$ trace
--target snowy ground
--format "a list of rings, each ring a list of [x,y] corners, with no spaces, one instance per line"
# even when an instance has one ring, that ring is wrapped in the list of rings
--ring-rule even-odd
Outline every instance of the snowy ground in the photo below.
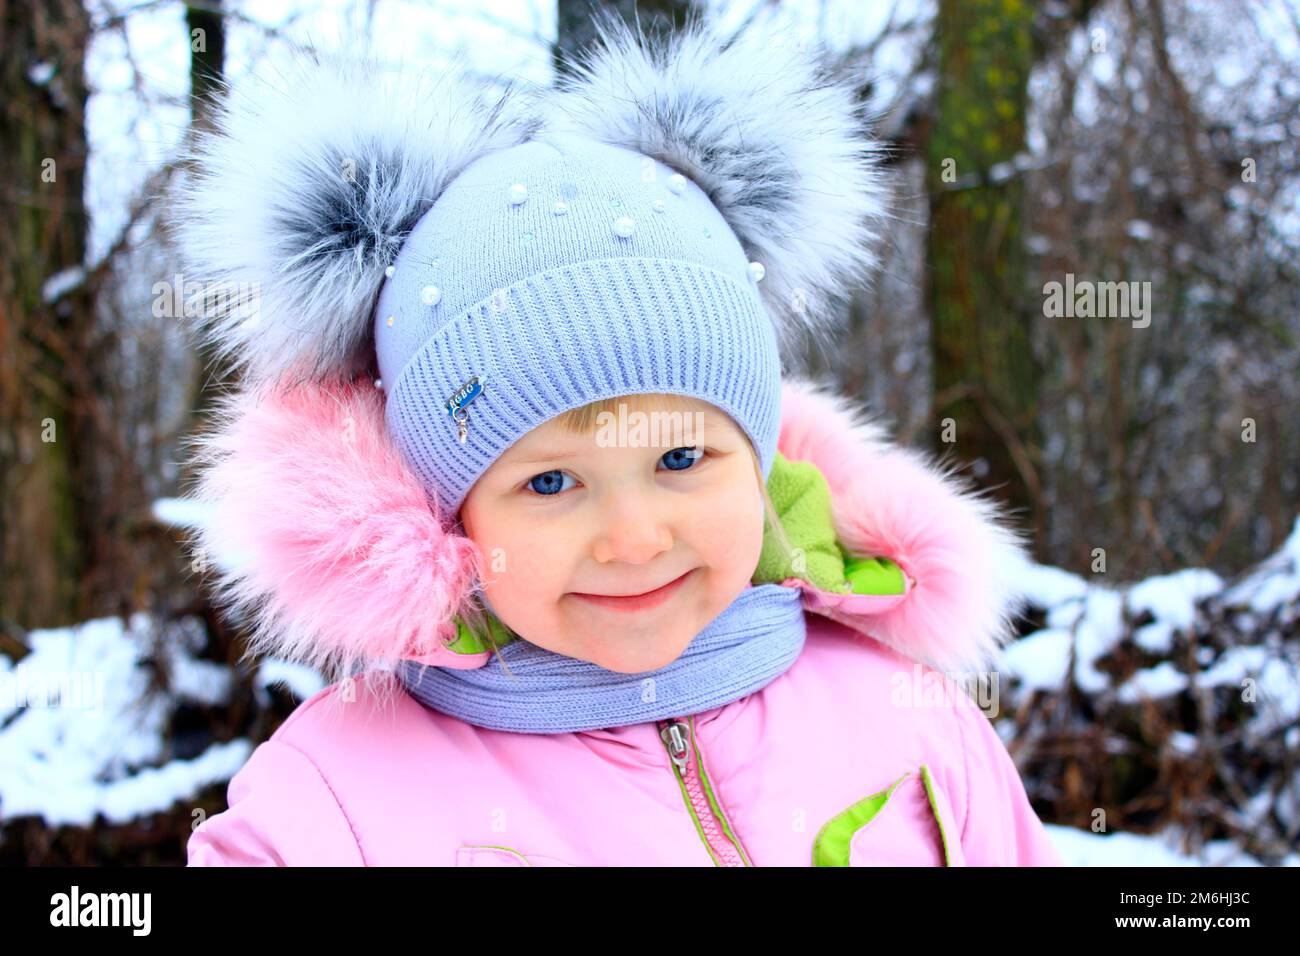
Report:
[[[98,813],[113,824],[167,809],[194,796],[202,787],[228,780],[253,751],[249,740],[216,743],[193,759],[172,759],[165,736],[170,713],[181,700],[220,705],[228,695],[231,678],[229,668],[191,656],[202,634],[198,619],[182,619],[162,641],[155,640],[148,617],[137,613],[126,628],[119,618],[94,619],[76,627],[32,631],[27,637],[31,652],[15,665],[0,655],[0,822],[24,816],[40,816],[50,825],[90,826]],[[321,686],[320,678],[281,662],[264,662],[259,672],[260,684],[287,681],[296,693],[312,693]],[[154,646],[161,649],[173,694],[148,692],[153,670],[146,662]]]
[[[1171,832],[1153,836],[1119,833],[1103,835],[1070,827],[1048,824],[1046,828],[1053,844],[1067,865],[1081,867],[1222,866],[1262,866],[1259,861],[1245,854],[1231,841],[1216,841],[1206,845],[1202,859],[1179,852],[1177,835]],[[1292,854],[1284,860],[1283,866],[1300,866],[1300,854]]]
[[[1047,610],[1047,626],[1013,643],[1004,651],[1000,671],[1024,689],[1060,689],[1071,679],[1083,693],[1096,694],[1110,689],[1110,678],[1094,665],[1124,638],[1124,615],[1137,619],[1146,611],[1155,619],[1137,632],[1134,639],[1142,649],[1156,655],[1169,652],[1176,632],[1192,626],[1197,601],[1214,594],[1232,612],[1239,627],[1248,632],[1255,622],[1285,610],[1293,611],[1300,599],[1300,518],[1281,549],[1229,587],[1214,571],[1193,568],[1151,578],[1126,587],[1105,586],[1053,567],[1030,564],[1017,575],[1031,604]],[[1252,678],[1261,704],[1251,730],[1260,734],[1300,718],[1300,686],[1295,659],[1261,646],[1238,646],[1218,655],[1209,647],[1201,647],[1203,669],[1195,675],[1196,687],[1241,686],[1247,678]],[[1187,690],[1190,678],[1167,661],[1134,673],[1118,690],[1120,701],[1160,698]],[[1287,747],[1300,748],[1300,727],[1291,727],[1286,736]]]

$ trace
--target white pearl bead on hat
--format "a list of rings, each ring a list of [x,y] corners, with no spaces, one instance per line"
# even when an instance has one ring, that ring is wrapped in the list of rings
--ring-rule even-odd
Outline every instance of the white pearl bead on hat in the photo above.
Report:
[[[519,205],[526,201],[527,197],[527,187],[521,183],[515,183],[510,186],[509,191],[509,198],[512,205]]]
[[[563,215],[567,213],[567,204],[562,200],[557,200],[554,205],[553,212],[556,215]]]
[[[686,179],[681,173],[675,173],[667,179],[669,188],[676,194],[682,193],[686,184]]]
[[[627,238],[633,233],[635,226],[634,219],[624,216],[615,221],[614,226],[614,232],[621,237]]]
[[[766,272],[765,267],[761,262],[751,261],[748,265],[748,272],[755,282],[760,281],[764,278]]]
[[[437,286],[429,285],[422,290],[422,300],[429,305],[435,305],[440,301],[441,295],[441,291]]]

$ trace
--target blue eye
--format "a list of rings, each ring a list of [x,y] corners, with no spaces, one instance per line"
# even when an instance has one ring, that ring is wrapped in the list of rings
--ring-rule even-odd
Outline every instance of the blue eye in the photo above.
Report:
[[[535,493],[544,496],[553,496],[571,487],[564,485],[565,478],[572,481],[572,477],[561,470],[557,469],[538,474],[528,481],[527,487]],[[676,448],[660,457],[670,470],[687,470],[705,455],[705,450],[697,446]]]
[[[552,495],[566,489],[562,486],[563,479],[571,477],[559,470],[552,470],[532,477],[527,486],[540,495]]]
[[[666,463],[671,470],[686,470],[700,458],[704,455],[703,449],[696,447],[683,447],[674,449],[662,456],[662,460]]]

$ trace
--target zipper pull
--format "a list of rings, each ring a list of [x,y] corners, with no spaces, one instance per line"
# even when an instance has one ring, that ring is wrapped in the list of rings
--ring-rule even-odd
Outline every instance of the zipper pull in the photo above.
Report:
[[[686,772],[689,756],[689,726],[681,720],[673,720],[661,729],[660,735],[668,750],[672,760],[682,772]]]

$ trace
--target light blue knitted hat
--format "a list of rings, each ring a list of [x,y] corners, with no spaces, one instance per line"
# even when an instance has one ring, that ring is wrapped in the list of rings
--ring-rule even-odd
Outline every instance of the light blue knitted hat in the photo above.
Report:
[[[229,92],[195,151],[194,175],[177,215],[188,271],[236,294],[202,309],[208,341],[256,384],[378,377],[390,434],[444,517],[455,514],[475,481],[515,440],[558,414],[599,399],[652,391],[700,398],[729,414],[752,440],[765,477],[774,459],[780,422],[781,352],[808,332],[829,342],[838,305],[871,277],[889,192],[856,90],[866,80],[827,75],[820,55],[769,21],[727,41],[698,17],[674,34],[646,36],[608,14],[597,20],[598,41],[553,88],[525,91],[515,83],[498,96],[463,75],[403,69],[393,73],[372,62],[307,63],[283,72],[284,85],[241,100]]]
[[[731,415],[753,442],[765,476],[775,455],[782,375],[775,331],[757,289],[762,266],[751,264],[728,223],[700,188],[675,170],[640,153],[573,135],[543,132],[534,140],[478,159],[451,183],[404,243],[376,306],[375,338],[389,430],[420,479],[436,493],[447,514],[455,512],[478,477],[520,436],[564,411],[603,398],[646,392],[678,393],[708,401]]]

